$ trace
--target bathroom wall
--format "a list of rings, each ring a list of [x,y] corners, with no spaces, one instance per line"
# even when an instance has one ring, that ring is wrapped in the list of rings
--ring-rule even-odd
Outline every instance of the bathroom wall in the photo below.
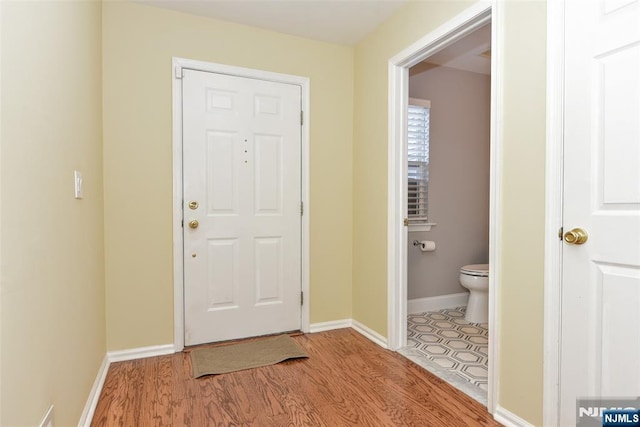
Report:
[[[408,299],[414,299],[453,294],[467,291],[459,285],[458,278],[460,267],[467,264],[484,263],[488,261],[489,222],[490,130],[490,76],[486,75],[422,63],[412,68],[410,73],[409,96],[431,100],[430,155],[430,173],[428,208],[429,221],[438,224],[428,232],[410,232],[408,242]],[[424,253],[411,244],[415,239],[436,241],[436,251]]]

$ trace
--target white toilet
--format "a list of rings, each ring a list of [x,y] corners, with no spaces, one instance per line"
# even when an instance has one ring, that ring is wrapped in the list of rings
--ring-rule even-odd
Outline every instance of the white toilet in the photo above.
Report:
[[[469,290],[470,294],[467,305],[465,318],[468,322],[475,323],[488,323],[488,316],[489,264],[475,264],[473,265],[466,265],[461,268],[459,279],[461,285],[465,288]]]

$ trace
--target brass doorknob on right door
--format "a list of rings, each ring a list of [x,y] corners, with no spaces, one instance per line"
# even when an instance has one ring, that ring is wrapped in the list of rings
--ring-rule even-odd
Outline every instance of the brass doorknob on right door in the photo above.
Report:
[[[575,228],[566,232],[564,235],[564,240],[567,244],[574,245],[581,245],[585,243],[588,239],[588,235],[586,231],[580,228]]]
[[[191,229],[197,229],[199,225],[199,222],[196,220],[191,220],[188,224]]]

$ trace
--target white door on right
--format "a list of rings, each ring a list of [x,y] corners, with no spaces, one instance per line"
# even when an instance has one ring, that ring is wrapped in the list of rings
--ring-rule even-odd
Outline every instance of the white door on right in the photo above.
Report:
[[[565,5],[565,83],[563,247],[562,308],[561,340],[560,426],[576,425],[576,399],[586,397],[640,397],[640,0],[566,0]],[[586,234],[586,242],[580,232],[581,228]]]

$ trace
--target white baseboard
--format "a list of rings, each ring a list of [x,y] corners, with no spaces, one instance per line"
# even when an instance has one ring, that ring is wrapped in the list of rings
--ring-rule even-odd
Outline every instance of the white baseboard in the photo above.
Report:
[[[166,345],[161,345],[123,350],[107,352],[100,367],[79,422],[77,427],[90,427],[97,404],[111,363],[164,355],[175,353],[175,349],[173,344]]]
[[[314,323],[310,325],[309,332],[311,333],[322,332],[337,329],[347,328],[352,327],[352,319],[343,319],[341,320],[330,321],[324,322]]]
[[[502,424],[506,427],[534,427],[532,424],[521,418],[497,404],[495,411],[493,415],[495,420]]]
[[[105,355],[96,377],[78,424],[79,427],[90,427],[99,399],[110,364],[107,354]]]
[[[361,323],[355,320],[352,320],[352,328],[359,333],[375,343],[386,349],[388,348],[387,343],[387,338],[377,332],[373,330]]]
[[[462,293],[446,295],[433,297],[414,299],[408,301],[407,306],[407,314],[413,314],[422,313],[428,311],[432,311],[463,306],[467,304],[469,294],[467,291]]]
[[[108,352],[107,357],[110,363],[124,361],[132,360],[150,357],[166,355],[175,353],[174,344],[167,344],[165,345],[161,345],[145,347],[123,350]]]
[[[322,332],[336,329],[351,328],[365,337],[384,348],[387,349],[387,338],[359,322],[352,319],[342,319],[340,320],[316,323],[310,324],[310,333]]]

